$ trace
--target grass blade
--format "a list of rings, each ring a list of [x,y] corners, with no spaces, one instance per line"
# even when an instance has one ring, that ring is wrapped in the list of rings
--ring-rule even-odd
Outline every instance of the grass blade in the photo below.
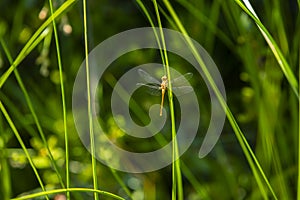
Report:
[[[89,54],[88,44],[88,40],[87,33],[88,29],[87,24],[87,15],[86,11],[87,9],[86,4],[86,0],[83,0],[83,12],[84,34],[85,58],[86,74],[87,88],[88,114],[90,141],[92,169],[93,177],[93,184],[94,190],[98,190],[97,174],[96,169],[95,148],[94,134],[93,127],[93,122],[91,106],[91,99],[90,80],[89,60],[88,52]],[[99,199],[98,195],[95,191],[94,195],[94,199],[97,200]]]
[[[38,197],[41,197],[52,194],[56,194],[66,192],[91,192],[103,195],[103,196],[107,196],[107,197],[119,200],[125,200],[125,199],[119,196],[112,193],[100,190],[97,190],[89,188],[70,188],[66,189],[59,189],[51,190],[44,192],[40,192],[24,196],[11,199],[12,200],[23,200],[30,199]]]
[[[28,151],[19,133],[9,115],[1,101],[0,102],[0,109],[2,112],[7,121],[15,135],[23,150],[29,162],[30,166],[31,166],[38,181],[40,185],[42,190],[46,192],[45,187],[39,174],[36,168]],[[49,200],[49,198],[50,197],[46,196],[46,199]]]
[[[180,163],[179,153],[177,140],[176,133],[175,115],[174,110],[173,96],[172,89],[172,82],[170,81],[168,83],[168,92],[169,102],[171,121],[171,131],[173,143],[172,144],[172,158],[173,156],[172,163],[172,199],[177,200],[175,199],[183,200],[183,190],[181,174]],[[163,50],[163,57],[165,61],[165,74],[167,74],[168,79],[172,80],[171,74],[170,71],[168,58],[166,46],[161,22],[157,4],[156,0],[153,1],[158,22],[162,44]],[[178,192],[178,196],[177,198],[177,194]]]
[[[299,119],[298,128],[298,174],[297,191],[297,199],[300,200],[300,145],[299,147],[300,141],[300,101],[298,101],[298,121]],[[299,74],[299,78],[300,76],[300,59],[299,62],[299,69],[298,67]],[[299,46],[299,57],[300,55],[300,44]],[[299,85],[300,83],[300,77],[299,79]],[[300,94],[300,90],[299,88],[299,92]],[[299,5],[300,7],[300,4]]]
[[[35,111],[33,105],[26,88],[19,73],[17,69],[15,69],[14,72],[18,83],[23,93],[27,104],[32,115],[38,131],[39,132],[44,145],[46,148],[49,155],[50,160],[58,177],[60,183],[63,188],[65,187],[58,169],[58,167],[54,158],[47,143],[47,141],[44,133]],[[12,58],[10,53],[4,41],[2,40],[1,39],[1,44],[8,59],[11,64],[12,62]]]
[[[248,0],[243,0],[245,4],[245,5],[239,0],[235,0],[236,3],[252,18],[258,27],[269,46],[273,53],[277,61],[289,83],[294,92],[299,100],[298,85],[297,78],[296,80],[295,76],[292,71],[291,68],[283,55],[283,54],[275,41],[271,35],[262,23],[256,14]]]
[[[62,109],[63,111],[63,122],[65,137],[65,157],[66,175],[66,188],[69,188],[70,186],[70,181],[69,162],[69,148],[68,139],[67,118],[67,110],[66,106],[65,93],[63,76],[61,58],[60,47],[59,43],[57,30],[55,20],[56,19],[52,16],[54,15],[53,10],[52,0],[49,0],[49,3],[52,21],[53,23],[53,27],[55,40],[57,56],[57,60],[59,69],[59,73],[61,90]],[[68,191],[66,195],[68,200],[70,200],[70,194]]]
[[[21,51],[16,58],[13,63],[8,69],[8,70],[4,72],[2,76],[0,78],[0,87],[1,89],[3,85],[7,79],[16,67],[23,61],[27,54],[29,54],[32,49],[39,43],[35,42],[38,40],[41,41],[41,39],[38,39],[41,37],[41,33],[45,30],[50,23],[52,23],[52,18],[55,19],[56,19],[70,7],[76,0],[68,0],[52,15],[52,17],[46,20],[33,35],[29,40]]]
[[[227,117],[234,131],[241,146],[251,168],[253,172],[262,194],[266,200],[268,197],[267,193],[264,188],[263,182],[265,182],[271,193],[274,198],[277,199],[276,195],[273,190],[269,182],[256,157],[247,141],[237,123],[234,117],[219,91],[211,76],[207,70],[207,68],[189,38],[187,32],[181,22],[176,13],[171,5],[168,0],[163,0],[166,6],[182,34],[184,35],[186,40],[190,47],[193,54],[200,65],[203,71],[215,93],[219,101],[223,108],[226,112]]]

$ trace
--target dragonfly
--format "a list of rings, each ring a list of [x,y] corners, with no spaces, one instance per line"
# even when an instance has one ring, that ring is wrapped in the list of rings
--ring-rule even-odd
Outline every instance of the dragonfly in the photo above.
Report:
[[[159,81],[155,78],[145,71],[141,69],[138,69],[138,73],[146,83],[137,83],[137,86],[143,86],[148,87],[148,92],[153,95],[157,96],[161,94],[161,98],[160,111],[159,115],[162,116],[162,111],[164,102],[164,98],[166,90],[168,89],[168,85],[169,81],[167,76],[163,75],[161,78],[161,82]],[[192,87],[188,85],[188,80],[194,75],[191,73],[187,73],[185,74],[180,76],[175,78],[176,79],[171,80],[171,83],[173,92],[175,92],[177,96],[180,96],[188,93],[193,91]]]

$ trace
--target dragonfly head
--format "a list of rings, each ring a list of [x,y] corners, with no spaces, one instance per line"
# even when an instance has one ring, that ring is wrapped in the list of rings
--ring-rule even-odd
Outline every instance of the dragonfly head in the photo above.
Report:
[[[167,80],[167,76],[163,75],[165,76],[162,76],[161,80],[164,82],[168,81]]]

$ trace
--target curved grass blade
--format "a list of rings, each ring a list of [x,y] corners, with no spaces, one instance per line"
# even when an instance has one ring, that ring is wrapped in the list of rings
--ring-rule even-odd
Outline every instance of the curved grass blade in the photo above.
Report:
[[[52,23],[52,19],[56,19],[57,18],[69,8],[76,0],[68,0],[58,9],[53,13],[52,17],[48,18],[38,29],[29,40],[21,51],[16,58],[13,63],[8,69],[8,70],[4,72],[0,78],[0,87],[1,89],[3,85],[7,79],[13,71],[24,59],[38,43],[36,43],[36,40],[40,40],[41,34],[47,27],[49,25]]]
[[[97,177],[98,179],[97,172],[97,168],[95,152],[96,152],[95,145],[95,139],[93,127],[93,121],[91,105],[91,100],[90,79],[89,57],[88,52],[89,54],[88,41],[88,37],[87,16],[87,4],[86,0],[83,0],[83,22],[84,44],[85,58],[86,74],[87,94],[88,101],[88,105],[87,110],[88,108],[88,112],[89,130],[90,145],[91,157],[92,171],[93,179],[93,186],[94,190],[98,190],[98,182]],[[94,191],[94,200],[98,200],[99,198],[98,194]]]
[[[279,65],[290,85],[297,97],[299,102],[298,83],[298,82],[288,63],[283,55],[283,54],[275,41],[271,35],[262,23],[256,14],[249,1],[247,0],[243,0],[244,4],[239,0],[235,0],[236,3],[252,18],[258,27],[269,46],[273,53]]]
[[[32,102],[30,98],[26,88],[19,73],[17,69],[15,69],[14,72],[18,83],[24,95],[25,99],[33,118],[35,122],[35,124],[42,140],[46,148],[49,155],[50,160],[57,175],[60,183],[63,188],[65,187],[58,169],[58,167],[54,158],[47,143],[47,141],[43,130],[33,106]],[[12,62],[12,58],[10,53],[4,41],[3,42],[2,38],[0,42],[8,59],[11,64]]]
[[[125,199],[119,196],[112,193],[100,190],[93,189],[89,188],[69,188],[67,189],[56,189],[44,192],[40,192],[24,196],[11,199],[12,200],[22,200],[31,199],[39,197],[42,197],[48,195],[61,193],[66,192],[91,192],[95,193],[108,197],[119,200],[125,200]]]
[[[58,35],[55,20],[56,19],[52,17],[53,26],[55,42],[57,57],[59,72],[60,82],[61,94],[62,106],[63,118],[63,122],[65,141],[65,157],[66,179],[66,187],[69,188],[70,186],[70,181],[69,162],[69,145],[68,141],[69,137],[68,138],[67,118],[67,113],[65,95],[64,82],[63,77],[62,66],[59,41],[58,39]],[[49,1],[51,16],[53,16],[53,5],[52,0],[49,0]],[[70,200],[70,194],[68,191],[66,195],[68,200]]]
[[[195,57],[197,61],[200,65],[211,86],[216,94],[217,97],[224,110],[231,125],[241,146],[254,175],[261,191],[262,195],[267,199],[267,193],[264,188],[262,183],[265,182],[269,189],[275,199],[277,199],[277,197],[267,178],[250,146],[247,141],[247,140],[238,125],[234,117],[224,99],[212,78],[205,65],[202,59],[196,50],[193,44],[190,40],[187,32],[176,13],[171,5],[168,0],[163,0],[164,3],[177,25],[182,34],[184,35],[187,42],[191,49],[191,50]]]
[[[29,162],[30,166],[31,166],[38,181],[40,185],[42,190],[46,192],[45,187],[39,174],[28,151],[18,131],[9,115],[1,101],[0,102],[0,109],[2,112],[7,121],[15,135],[25,154]],[[49,200],[49,198],[50,197],[46,196],[46,199]]]

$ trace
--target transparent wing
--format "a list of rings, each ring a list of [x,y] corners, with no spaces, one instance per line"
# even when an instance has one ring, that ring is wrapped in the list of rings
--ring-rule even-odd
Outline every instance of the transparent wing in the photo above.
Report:
[[[146,84],[142,83],[138,83],[136,84],[138,87],[143,86],[147,87],[147,90],[146,91],[152,95],[157,96],[161,95],[160,85],[156,84],[150,84],[152,83]]]
[[[160,84],[160,82],[156,79],[150,75],[150,74],[145,71],[141,69],[138,69],[138,72],[141,77],[145,80],[145,82],[149,83],[153,83]]]
[[[193,74],[191,73],[187,73],[183,75],[176,78],[171,81],[172,87],[173,92],[177,94],[179,96],[189,93],[193,91],[193,89],[190,85],[188,81],[188,80],[192,78]]]
[[[187,73],[183,75],[176,78],[171,81],[172,87],[173,92],[174,92],[179,96],[186,94],[193,91],[193,89],[189,84],[188,80],[192,78],[193,74],[191,73]],[[153,95],[157,96],[161,95],[160,82],[145,71],[141,69],[138,69],[138,71],[139,75],[148,83],[137,83],[137,86],[143,86],[147,87],[147,92]]]
[[[180,86],[178,87],[172,87],[173,93],[174,93],[179,96],[189,93],[193,91],[193,88],[190,86]]]
[[[192,78],[193,74],[191,73],[187,73],[183,75],[176,78],[171,81],[172,87],[177,87],[182,86],[189,85],[189,84],[188,80]]]

